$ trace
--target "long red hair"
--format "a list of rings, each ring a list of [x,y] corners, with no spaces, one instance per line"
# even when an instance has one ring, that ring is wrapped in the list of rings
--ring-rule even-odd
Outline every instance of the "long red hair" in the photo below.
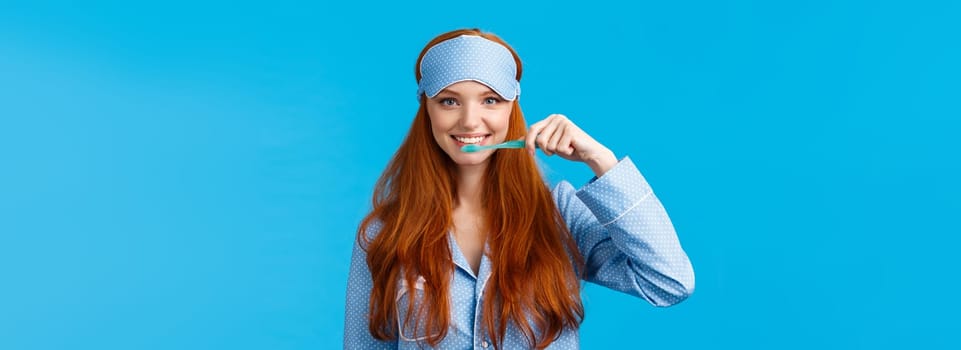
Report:
[[[373,281],[370,297],[369,328],[372,335],[379,340],[396,340],[398,309],[396,297],[401,278],[413,287],[420,276],[424,279],[421,306],[415,310],[413,299],[408,303],[405,324],[411,322],[428,332],[427,343],[434,347],[445,337],[450,321],[449,288],[454,266],[447,235],[452,225],[452,209],[457,197],[456,188],[455,165],[433,139],[425,98],[422,94],[420,105],[408,134],[376,184],[371,211],[363,220],[357,232],[358,240],[367,252],[367,262]],[[488,254],[492,268],[486,287],[481,320],[495,348],[500,348],[509,325],[514,324],[535,348],[545,348],[566,329],[577,329],[584,316],[579,281],[584,262],[570,233],[557,208],[532,156],[523,151],[498,151],[491,156],[484,182]],[[521,62],[515,51],[497,36],[473,28],[445,33],[433,39],[422,51],[415,65],[415,77],[420,80],[419,64],[426,51],[435,44],[462,35],[478,35],[502,44],[510,50],[517,64],[517,80],[522,76]],[[517,139],[525,136],[527,124],[516,99],[509,120],[507,139]],[[379,231],[372,238],[366,233],[376,221],[380,223]]]

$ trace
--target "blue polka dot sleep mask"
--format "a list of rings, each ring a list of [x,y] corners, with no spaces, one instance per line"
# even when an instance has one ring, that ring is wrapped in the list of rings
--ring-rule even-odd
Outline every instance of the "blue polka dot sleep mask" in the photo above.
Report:
[[[421,94],[426,94],[427,98],[432,98],[445,88],[455,83],[463,81],[475,81],[485,85],[490,88],[505,100],[512,101],[520,95],[520,83],[515,79],[517,70],[516,63],[512,54],[507,48],[498,43],[479,36],[471,35],[463,35],[439,43],[428,49],[421,61],[420,68],[421,78],[418,89],[418,100]]]

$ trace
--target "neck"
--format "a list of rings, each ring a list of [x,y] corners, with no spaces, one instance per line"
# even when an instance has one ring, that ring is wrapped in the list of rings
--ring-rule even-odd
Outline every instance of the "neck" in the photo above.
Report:
[[[482,197],[484,176],[486,169],[486,163],[485,165],[467,166],[459,166],[457,172],[457,193],[456,206],[463,208],[480,209],[482,206]]]

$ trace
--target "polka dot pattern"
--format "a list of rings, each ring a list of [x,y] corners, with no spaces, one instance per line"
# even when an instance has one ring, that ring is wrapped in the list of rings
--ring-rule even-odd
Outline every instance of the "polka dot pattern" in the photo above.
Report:
[[[578,191],[568,182],[559,183],[552,191],[558,207],[570,228],[587,263],[584,280],[642,298],[656,306],[669,306],[682,301],[694,291],[694,274],[690,261],[681,247],[669,217],[646,181],[629,158],[625,158],[601,177],[593,179]],[[482,328],[481,311],[486,284],[490,276],[491,263],[485,255],[475,277],[453,236],[449,234],[448,238],[456,267],[451,282],[451,324],[447,334],[437,349],[493,349]],[[367,313],[371,280],[365,261],[365,253],[355,243],[348,282],[344,342],[344,349],[409,349],[430,348],[425,342],[416,340],[418,329],[410,328],[404,339],[387,342],[375,341],[368,332]],[[579,348],[579,336],[576,330],[564,331],[547,349],[570,350]],[[527,340],[517,328],[508,328],[502,349],[528,349]],[[368,235],[376,234],[380,227],[372,225]],[[415,288],[405,291],[417,293]]]
[[[463,35],[437,44],[429,49],[421,61],[420,69],[421,77],[417,94],[418,101],[421,94],[425,94],[429,97],[433,97],[446,87],[457,82],[471,80],[486,85],[503,98],[512,102],[520,93],[520,83],[515,79],[517,70],[516,63],[513,56],[507,48],[500,44],[479,36]]]
[[[656,306],[670,306],[687,298],[694,291],[694,274],[692,266],[677,237],[672,223],[665,210],[646,181],[629,158],[625,158],[616,166],[601,177],[594,179],[577,192],[567,183],[562,183],[554,191],[560,208],[587,261],[584,279],[606,287],[643,298]]]

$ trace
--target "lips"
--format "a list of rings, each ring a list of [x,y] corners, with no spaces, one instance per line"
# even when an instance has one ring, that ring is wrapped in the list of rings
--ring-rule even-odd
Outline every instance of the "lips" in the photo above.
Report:
[[[471,144],[481,144],[491,135],[487,134],[472,134],[470,135],[450,135],[460,146]]]
[[[454,136],[455,140],[467,144],[475,144],[481,142],[484,138],[484,136],[472,137],[462,137]]]

